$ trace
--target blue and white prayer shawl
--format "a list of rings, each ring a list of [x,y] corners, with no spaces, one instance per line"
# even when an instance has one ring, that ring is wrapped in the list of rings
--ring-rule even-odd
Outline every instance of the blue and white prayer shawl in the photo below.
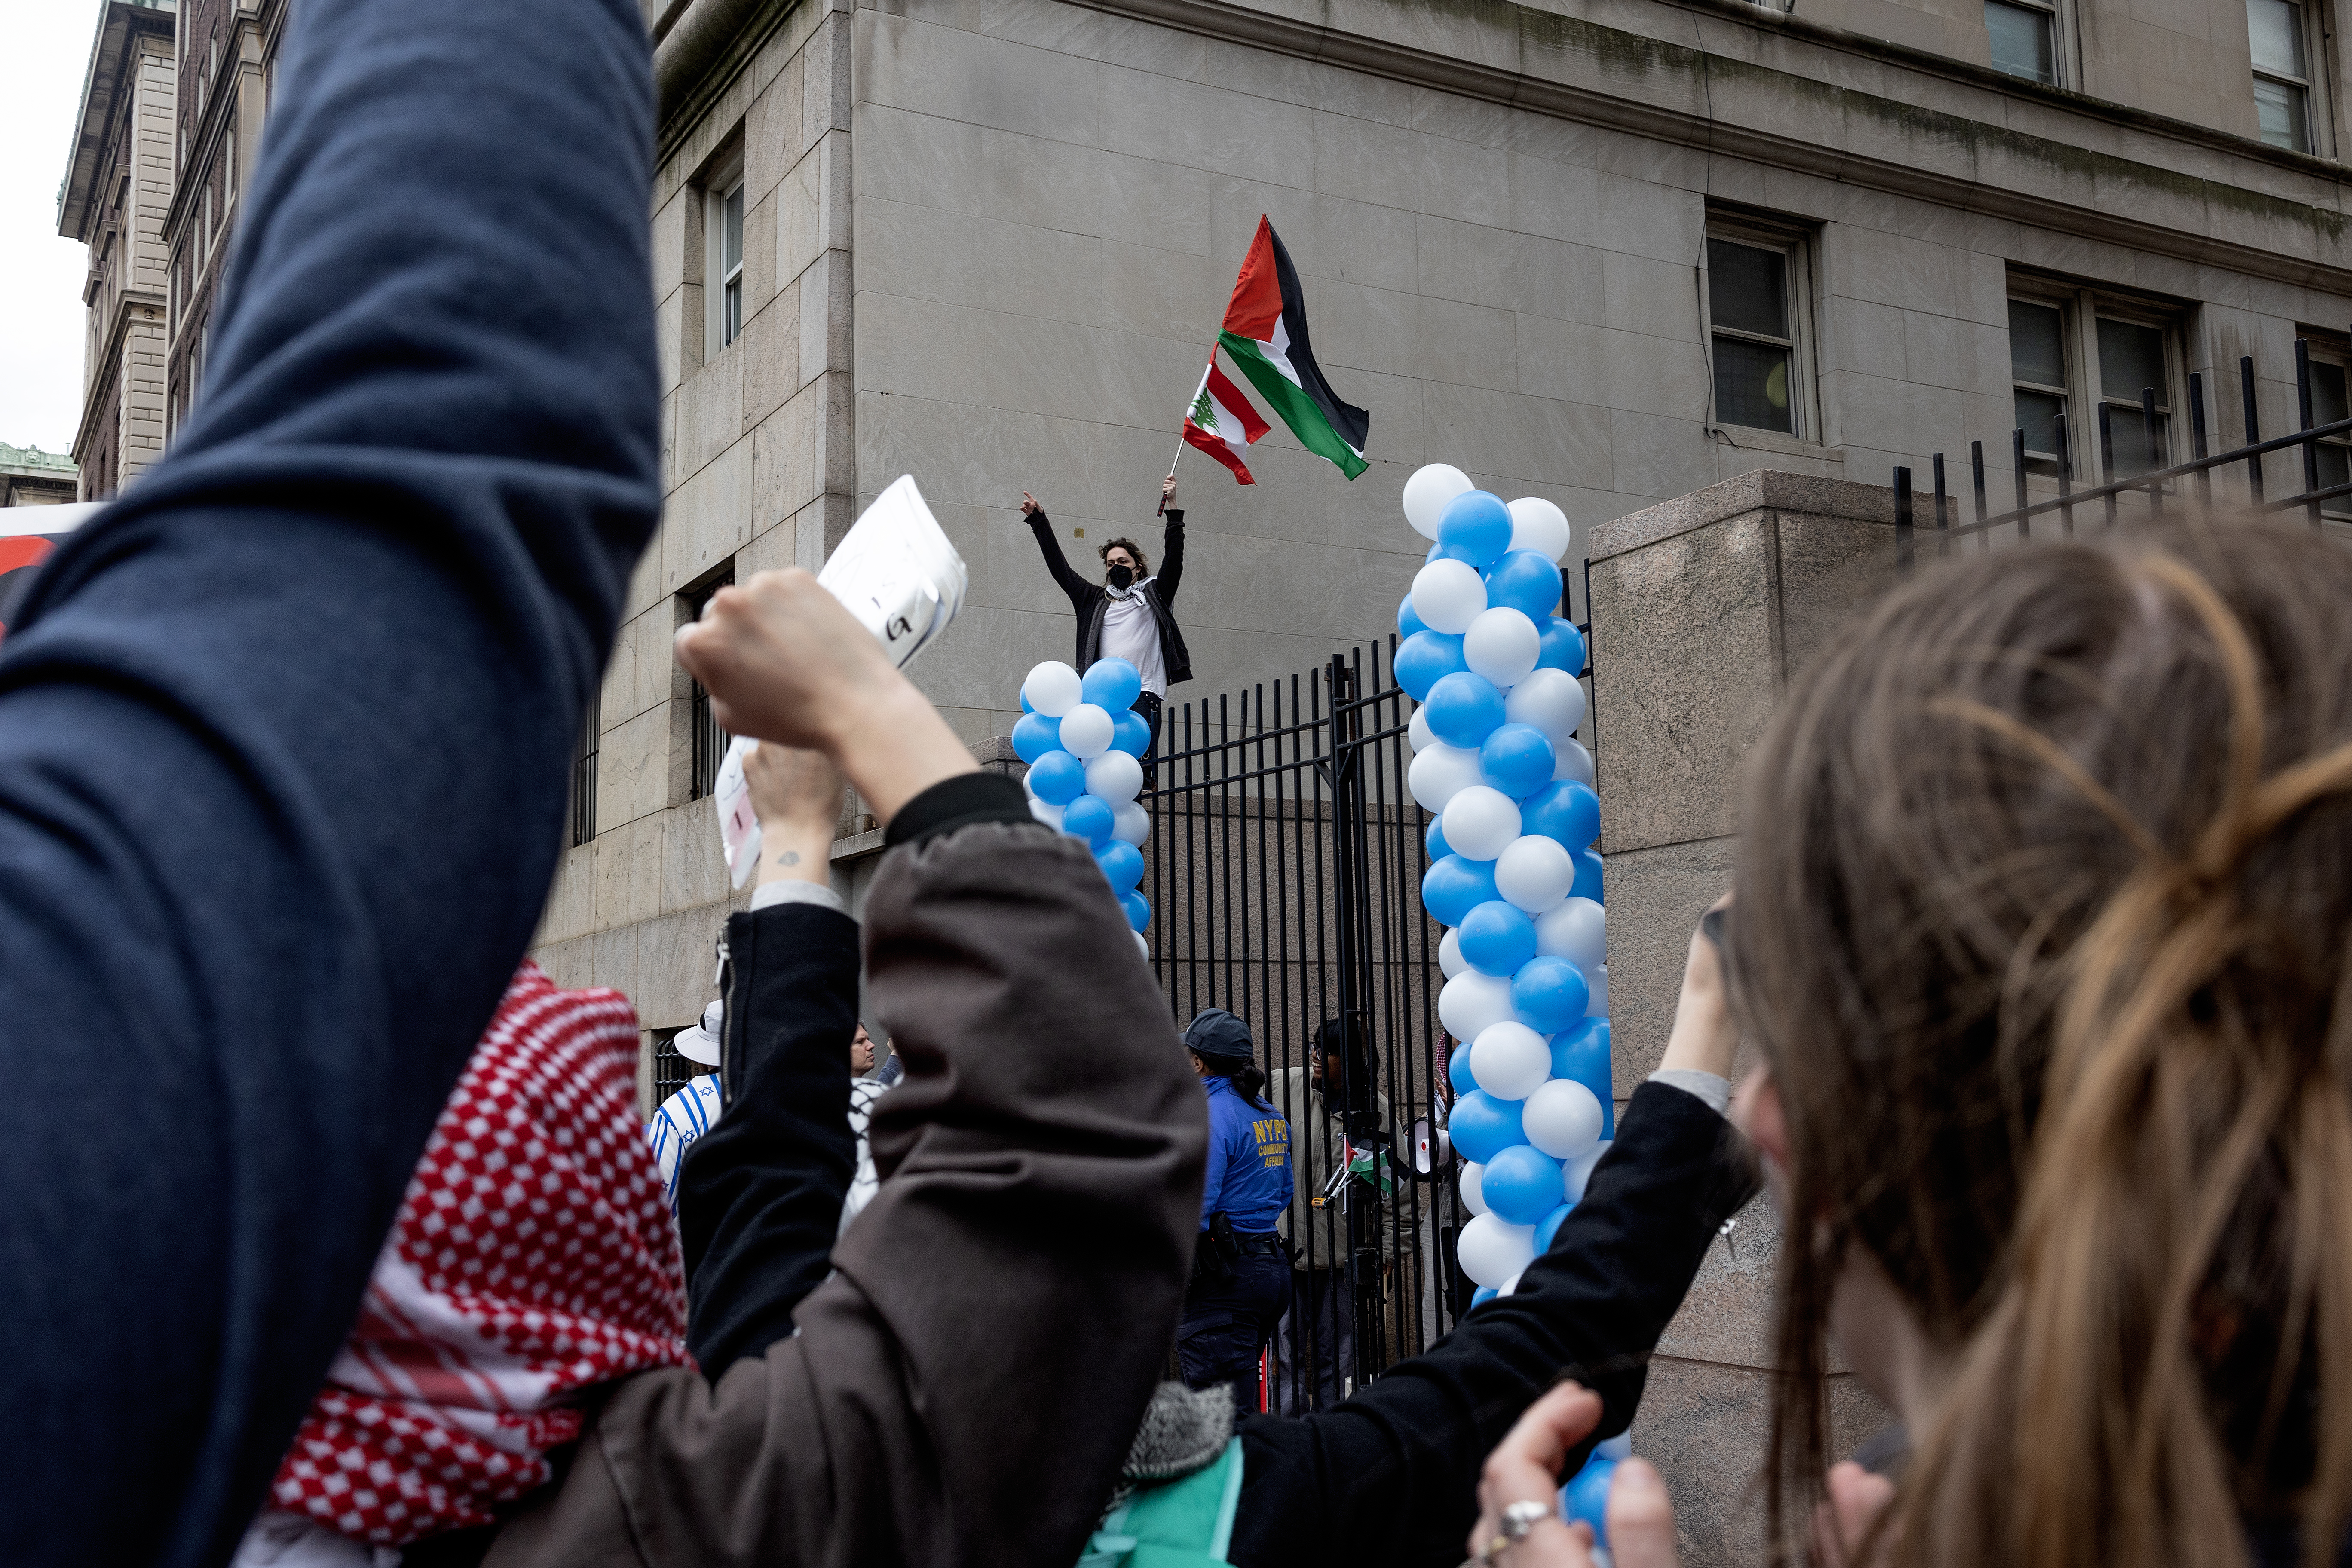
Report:
[[[659,1164],[665,1184],[665,1198],[674,1217],[677,1208],[677,1187],[685,1150],[714,1125],[721,1111],[719,1077],[714,1073],[697,1076],[661,1104],[646,1128],[647,1143]]]

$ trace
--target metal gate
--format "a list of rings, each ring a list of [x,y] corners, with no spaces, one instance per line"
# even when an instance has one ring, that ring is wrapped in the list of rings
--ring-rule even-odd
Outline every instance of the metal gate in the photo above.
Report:
[[[1425,917],[1419,896],[1428,817],[1407,792],[1409,700],[1382,673],[1388,647],[1359,648],[1308,671],[1169,708],[1142,804],[1153,818],[1143,889],[1151,904],[1150,956],[1180,1030],[1202,1007],[1224,1007],[1249,1024],[1269,1079],[1265,1094],[1289,1121],[1296,1197],[1282,1227],[1293,1253],[1293,1307],[1274,1348],[1272,1407],[1296,1412],[1331,1404],[1451,1330],[1471,1289],[1452,1265],[1456,1200],[1433,1131],[1443,1121],[1449,1047],[1436,1019],[1438,931]]]

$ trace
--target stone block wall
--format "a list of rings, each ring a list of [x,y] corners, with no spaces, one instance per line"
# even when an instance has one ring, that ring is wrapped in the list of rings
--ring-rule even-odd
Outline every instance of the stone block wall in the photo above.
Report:
[[[1884,489],[1762,469],[1601,525],[1593,531],[1593,709],[1608,897],[1614,1080],[1622,1102],[1663,1057],[1689,939],[1702,912],[1733,883],[1741,761],[1761,732],[1788,679],[1853,614],[1894,580],[1893,492]],[[1635,1449],[1658,1463],[1673,1490],[1688,1566],[1763,1561],[1763,1500],[1759,1483],[1777,1357],[1771,1340],[1773,1278],[1782,1235],[1769,1194],[1751,1203],[1714,1248],[1661,1344],[1633,1433]],[[1832,1402],[1837,1449],[1848,1453],[1888,1417],[1838,1363]]]

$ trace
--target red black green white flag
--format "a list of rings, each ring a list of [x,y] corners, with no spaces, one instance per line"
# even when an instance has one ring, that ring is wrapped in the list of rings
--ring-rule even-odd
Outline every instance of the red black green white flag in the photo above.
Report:
[[[1211,360],[1187,416],[1182,432],[1184,440],[1228,468],[1242,485],[1255,483],[1245,463],[1246,448],[1272,428],[1257,413],[1243,393],[1218,366],[1213,348]]]
[[[1329,459],[1351,479],[1369,468],[1363,454],[1368,434],[1369,414],[1339,399],[1311,353],[1300,284],[1286,250],[1264,216],[1239,275],[1219,340],[1240,371],[1306,448]]]

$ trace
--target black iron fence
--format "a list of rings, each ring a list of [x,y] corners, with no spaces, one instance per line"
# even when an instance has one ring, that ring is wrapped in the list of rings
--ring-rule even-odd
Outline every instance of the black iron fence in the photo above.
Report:
[[[1327,1405],[1450,1331],[1470,1290],[1452,1263],[1457,1213],[1448,1168],[1433,1145],[1444,1102],[1446,1051],[1437,1016],[1436,933],[1419,900],[1427,817],[1407,791],[1409,700],[1383,674],[1384,648],[1337,656],[1318,668],[1168,709],[1153,787],[1139,798],[1153,819],[1142,889],[1153,907],[1150,952],[1180,1029],[1202,1007],[1223,1007],[1249,1023],[1270,1080],[1265,1092],[1290,1122],[1296,1197],[1282,1227],[1293,1255],[1294,1301],[1270,1367],[1275,1407],[1294,1411]]]
[[[2315,529],[2330,517],[2352,522],[2352,425],[2341,379],[2321,388],[2306,340],[2296,341],[2297,430],[2263,439],[2254,365],[2251,356],[2239,360],[2240,399],[2246,443],[2221,452],[2210,451],[2206,386],[2201,373],[2188,375],[2189,458],[2174,463],[2171,416],[2160,413],[2155,387],[2140,393],[2137,447],[2126,457],[2126,472],[2118,475],[2114,410],[2103,402],[2097,411],[2098,483],[2077,489],[2066,414],[2053,416],[2050,457],[2029,453],[2025,429],[2013,430],[2010,442],[2015,504],[1998,514],[1990,514],[1984,443],[1969,443],[1973,518],[1959,522],[1959,500],[1948,491],[1944,453],[1932,455],[1930,526],[1939,551],[1975,538],[1979,549],[1990,549],[1996,531],[2013,527],[2019,540],[2031,540],[2036,520],[2054,520],[2063,537],[2073,537],[2080,510],[2094,508],[2094,522],[2115,527],[2126,502],[2152,516],[2162,515],[2169,500],[2210,504],[2214,474],[2244,466],[2245,507],[2259,513],[2301,510]],[[1897,563],[1906,570],[1913,561],[1918,507],[1911,468],[1894,468]],[[2301,490],[2274,499],[2266,494],[2263,458],[2290,450],[2300,453]],[[2047,474],[2055,490],[2035,500],[2029,496],[2029,474]],[[2315,420],[2315,411],[2338,416]],[[2323,395],[2329,407],[2315,410]]]

